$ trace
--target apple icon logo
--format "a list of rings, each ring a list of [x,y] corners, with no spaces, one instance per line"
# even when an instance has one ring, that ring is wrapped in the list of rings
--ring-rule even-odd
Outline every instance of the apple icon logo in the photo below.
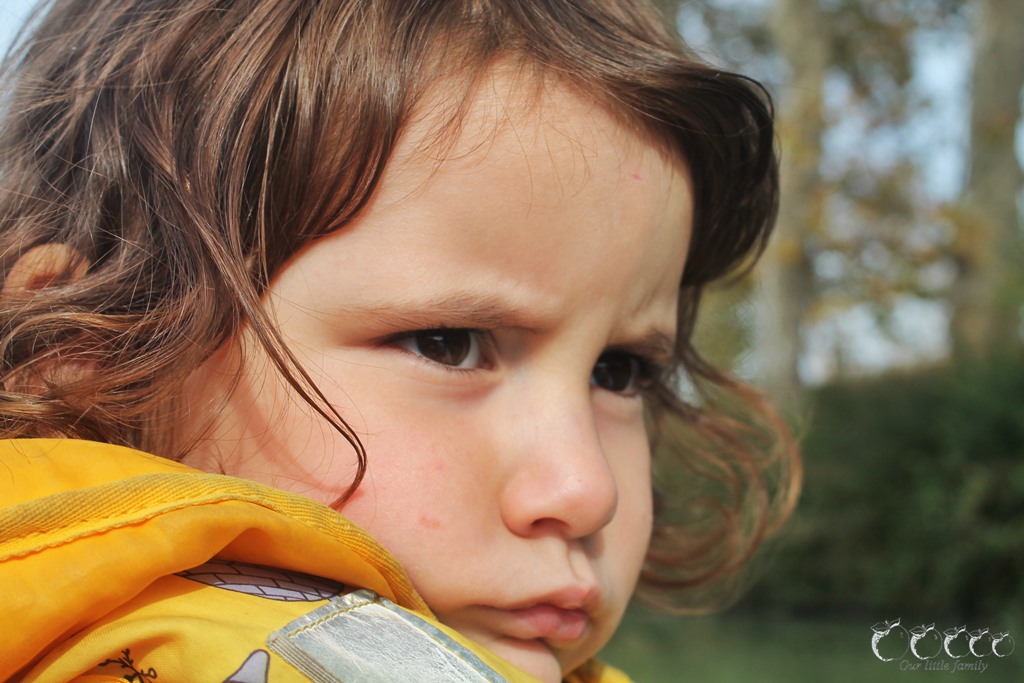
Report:
[[[972,655],[980,658],[988,655],[993,649],[993,639],[989,632],[989,628],[984,628],[969,633],[969,649]]]
[[[881,622],[872,626],[873,635],[871,642],[872,652],[882,661],[892,661],[905,655],[909,647],[908,634],[905,628],[900,625],[900,618],[890,621]]]
[[[1014,641],[1008,632],[994,634],[992,637],[992,650],[995,655],[999,657],[1005,657],[1012,653],[1014,648]]]
[[[925,660],[933,658],[939,654],[942,650],[943,642],[939,633],[935,628],[935,623],[928,625],[923,625],[913,628],[911,631],[910,649],[918,659]]]
[[[961,658],[969,654],[969,646],[966,625],[957,627],[953,627],[944,631],[944,640],[943,647],[948,656],[955,659]]]

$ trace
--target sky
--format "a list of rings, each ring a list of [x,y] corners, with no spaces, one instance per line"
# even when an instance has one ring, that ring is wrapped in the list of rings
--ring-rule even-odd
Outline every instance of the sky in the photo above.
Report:
[[[17,29],[28,14],[34,4],[34,0],[0,0],[0,49],[5,51],[12,40]]]

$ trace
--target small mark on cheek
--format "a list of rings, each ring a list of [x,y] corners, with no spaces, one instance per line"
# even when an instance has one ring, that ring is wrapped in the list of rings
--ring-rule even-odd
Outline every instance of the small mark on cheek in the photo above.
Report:
[[[645,177],[643,173],[638,171],[634,171],[629,174],[630,179],[640,182],[644,181]]]
[[[421,514],[419,517],[419,522],[420,526],[430,529],[438,529],[441,527],[441,523],[439,519],[430,516],[426,514]]]

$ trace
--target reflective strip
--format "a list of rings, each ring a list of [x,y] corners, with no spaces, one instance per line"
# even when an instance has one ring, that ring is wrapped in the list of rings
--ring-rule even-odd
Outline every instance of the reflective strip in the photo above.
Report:
[[[403,681],[458,683],[509,683],[475,654],[421,617],[368,590],[361,590],[333,599],[327,604],[295,620],[269,636],[267,643],[271,649],[316,683],[371,683]]]

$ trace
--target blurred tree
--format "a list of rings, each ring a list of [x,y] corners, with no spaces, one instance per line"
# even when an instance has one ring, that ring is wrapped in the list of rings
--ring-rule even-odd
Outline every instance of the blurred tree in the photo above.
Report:
[[[936,135],[939,105],[920,72],[929,62],[922,44],[966,44],[974,4],[985,2],[1014,17],[995,21],[1003,30],[1001,41],[980,36],[979,62],[990,52],[998,62],[1024,68],[1022,12],[996,0],[817,0],[694,0],[681,3],[661,0],[660,5],[676,16],[682,33],[701,53],[765,81],[778,101],[783,190],[777,234],[759,268],[754,315],[727,315],[711,310],[711,346],[723,349],[731,326],[733,336],[752,340],[755,368],[744,367],[744,352],[733,362],[755,373],[774,393],[793,398],[804,380],[828,380],[898,363],[908,364],[941,357],[951,347],[947,341],[924,343],[919,329],[906,325],[908,307],[925,308],[940,322],[952,302],[964,321],[971,315],[1015,327],[1010,311],[1024,299],[1009,283],[1019,272],[1005,226],[1002,240],[985,240],[981,210],[994,206],[987,193],[1001,187],[1005,211],[998,225],[1015,225],[1014,190],[1020,186],[1017,167],[992,167],[1000,183],[984,180],[984,162],[976,162],[974,198],[962,209],[946,206],[951,196],[939,196],[928,187],[935,159]],[[999,117],[1005,136],[992,142],[990,160],[1012,158],[1012,130],[1018,114],[1003,107]],[[1020,86],[998,87],[1004,101],[1016,102]],[[1002,309],[972,304],[985,291]],[[863,350],[869,346],[885,348],[882,361]],[[710,303],[732,307],[730,298],[711,297]],[[940,323],[930,329],[931,337],[946,337]],[[985,98],[979,83],[975,96]],[[998,257],[1002,266],[987,266]],[[976,143],[975,155],[986,149]],[[985,329],[971,322],[966,328]]]
[[[800,383],[797,371],[800,353],[800,332],[804,316],[812,295],[812,279],[806,247],[808,233],[821,232],[823,200],[820,172],[822,137],[825,127],[823,96],[826,71],[832,58],[832,34],[818,5],[804,0],[776,0],[770,22],[771,36],[790,68],[789,83],[779,95],[779,131],[785,145],[780,171],[782,193],[776,234],[759,266],[761,300],[756,321],[758,343],[757,358],[761,380],[774,395],[792,400],[798,396]]]
[[[1021,92],[1024,85],[1024,10],[1018,3],[1001,0],[975,0],[973,4],[975,57],[972,85],[970,176],[959,217],[956,250],[960,271],[957,285],[952,294],[954,306],[953,330],[957,352],[978,355],[990,351],[1005,352],[1020,345],[1024,255],[1018,205],[1018,198],[1024,177],[1014,151],[1015,130],[1021,114]]]

